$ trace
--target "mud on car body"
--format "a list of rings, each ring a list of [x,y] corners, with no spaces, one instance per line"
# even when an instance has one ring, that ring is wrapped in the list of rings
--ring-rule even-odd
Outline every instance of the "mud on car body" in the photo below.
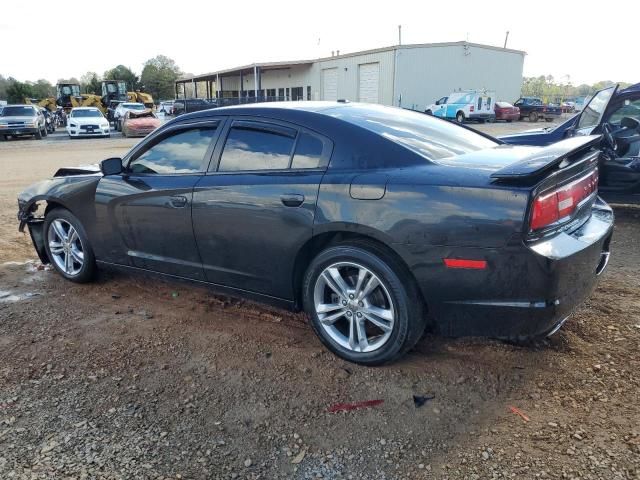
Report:
[[[41,260],[52,263],[61,275],[73,281],[90,281],[98,265],[154,273],[211,285],[218,291],[306,311],[319,338],[329,349],[347,360],[370,365],[392,361],[413,347],[427,327],[447,335],[486,335],[520,340],[552,333],[589,294],[608,260],[613,221],[612,211],[597,195],[600,136],[575,137],[547,147],[511,146],[453,123],[397,108],[330,102],[300,102],[229,107],[183,115],[160,127],[123,157],[104,160],[99,167],[60,170],[53,178],[33,185],[19,195],[20,228],[28,227]]]

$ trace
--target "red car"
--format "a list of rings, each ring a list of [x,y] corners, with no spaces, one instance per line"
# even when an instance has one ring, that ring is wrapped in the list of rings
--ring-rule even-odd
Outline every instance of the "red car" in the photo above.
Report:
[[[519,120],[520,116],[520,109],[507,102],[500,101],[495,103],[495,108],[494,110],[496,115],[495,120],[506,120],[507,122],[511,122],[514,120]]]
[[[162,123],[151,110],[148,109],[140,112],[128,111],[127,110],[122,121],[122,133],[124,137],[145,136],[160,126]]]

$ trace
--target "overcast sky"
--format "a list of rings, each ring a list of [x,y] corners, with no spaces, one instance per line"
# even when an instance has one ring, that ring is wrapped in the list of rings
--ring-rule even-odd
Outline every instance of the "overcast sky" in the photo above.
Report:
[[[566,83],[568,77],[574,85],[604,80],[640,82],[640,64],[637,60],[637,23],[633,18],[640,10],[638,1],[619,0],[597,6],[581,1],[467,1],[443,2],[391,0],[375,2],[350,0],[282,1],[257,2],[209,1],[134,1],[108,0],[103,2],[32,0],[25,2],[3,1],[0,7],[0,74],[24,81],[45,78],[54,83],[60,78],[79,77],[87,71],[102,72],[122,63],[140,74],[144,60],[161,53],[173,58],[185,73],[201,73],[263,61],[309,59],[330,55],[333,49],[345,53],[397,44],[397,25],[402,24],[402,43],[423,43],[467,40],[471,42],[502,46],[506,30],[510,31],[507,47],[526,51],[524,76],[549,74]]]

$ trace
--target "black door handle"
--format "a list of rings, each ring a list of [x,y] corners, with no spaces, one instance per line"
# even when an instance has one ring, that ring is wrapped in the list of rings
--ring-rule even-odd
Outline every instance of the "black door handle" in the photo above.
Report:
[[[285,206],[290,207],[298,207],[303,204],[304,200],[304,195],[298,194],[286,194],[281,196],[281,201]]]
[[[170,197],[170,205],[176,208],[182,208],[186,206],[187,202],[187,198],[183,196],[179,195],[175,195]]]

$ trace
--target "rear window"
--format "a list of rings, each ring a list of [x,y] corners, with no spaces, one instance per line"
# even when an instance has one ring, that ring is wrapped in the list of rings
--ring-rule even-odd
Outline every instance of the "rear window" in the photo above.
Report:
[[[423,114],[399,108],[376,106],[371,105],[366,107],[350,106],[336,111],[335,116],[349,122],[376,133],[414,152],[429,160],[436,160],[455,156],[497,146],[497,142],[458,125]]]
[[[514,106],[507,102],[496,102],[496,104],[495,105],[501,108],[509,108]]]

